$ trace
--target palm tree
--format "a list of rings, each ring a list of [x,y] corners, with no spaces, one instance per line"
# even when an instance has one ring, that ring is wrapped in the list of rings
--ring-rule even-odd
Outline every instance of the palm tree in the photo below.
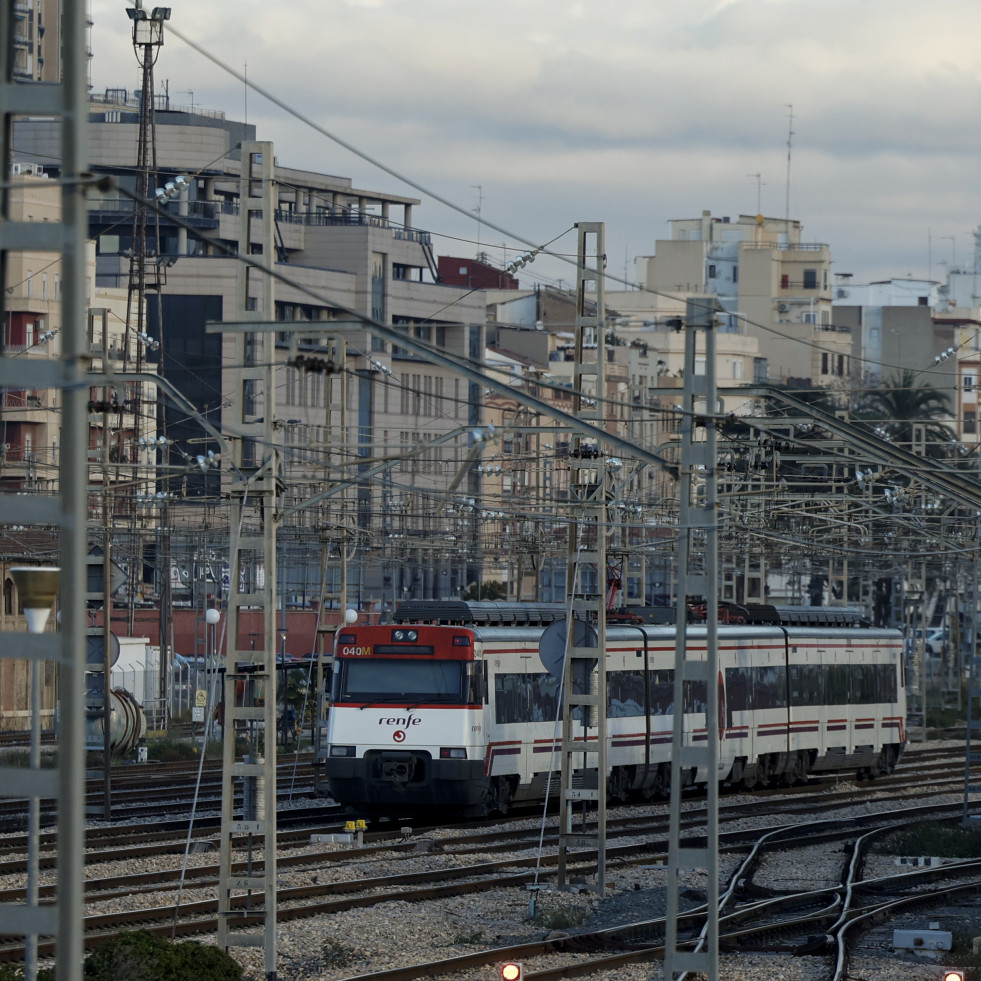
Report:
[[[855,414],[856,418],[864,422],[890,442],[912,451],[922,438],[925,455],[934,458],[948,457],[956,445],[956,433],[945,420],[951,418],[950,399],[945,393],[926,385],[915,386],[916,372],[911,369],[905,369],[888,380],[879,388],[868,391],[862,399]],[[922,426],[922,437],[915,431]]]

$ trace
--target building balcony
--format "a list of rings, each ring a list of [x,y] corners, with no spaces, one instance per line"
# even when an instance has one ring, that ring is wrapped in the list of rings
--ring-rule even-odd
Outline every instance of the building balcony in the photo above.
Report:
[[[740,243],[742,249],[749,250],[768,250],[784,252],[793,252],[797,251],[806,252],[816,252],[830,249],[828,243],[793,243],[765,242],[744,242]]]

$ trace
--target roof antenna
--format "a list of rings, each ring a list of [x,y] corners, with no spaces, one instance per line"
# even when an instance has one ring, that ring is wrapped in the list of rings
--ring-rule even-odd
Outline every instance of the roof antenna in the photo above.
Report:
[[[786,186],[785,218],[789,244],[790,230],[790,182],[791,166],[792,138],[794,134],[793,128],[793,122],[794,116],[792,104],[787,104],[788,114],[788,133],[786,145],[787,149]]]

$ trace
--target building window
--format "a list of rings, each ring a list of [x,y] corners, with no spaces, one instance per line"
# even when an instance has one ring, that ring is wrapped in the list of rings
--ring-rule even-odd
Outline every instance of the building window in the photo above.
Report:
[[[974,389],[975,385],[975,376],[967,374],[963,378],[963,387],[964,391],[970,391]]]
[[[963,419],[963,433],[966,435],[972,435],[976,433],[976,412],[972,410],[970,411],[965,411]]]
[[[781,275],[780,284],[780,288],[785,289],[789,288],[789,275],[785,273]]]
[[[707,273],[709,279],[715,279],[717,274],[715,264],[709,264],[708,267],[708,275]]]
[[[803,272],[803,289],[817,289],[818,282],[816,269],[805,269]]]
[[[821,356],[821,375],[828,375],[829,365],[829,356],[827,352],[823,352]]]
[[[817,315],[812,312],[806,312],[802,314],[802,322],[808,324],[816,325],[817,321]]]

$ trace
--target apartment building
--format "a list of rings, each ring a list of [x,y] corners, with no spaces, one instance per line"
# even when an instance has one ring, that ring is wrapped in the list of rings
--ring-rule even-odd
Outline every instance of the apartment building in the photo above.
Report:
[[[851,332],[835,324],[832,315],[831,257],[829,245],[803,241],[800,221],[743,215],[734,220],[704,211],[700,218],[670,221],[671,238],[657,241],[654,255],[638,259],[640,287],[677,299],[695,295],[715,295],[724,310],[738,317],[748,335],[757,338],[765,355],[765,381],[798,387],[829,386],[851,378]]]
[[[16,0],[12,5],[12,35],[9,41],[11,46],[13,76],[16,81],[57,81],[60,76],[60,43],[61,0]]]
[[[435,346],[452,358],[478,367],[483,359],[485,310],[482,294],[439,282],[429,234],[413,224],[418,199],[356,186],[350,179],[290,167],[275,161],[274,213],[262,220],[273,223],[276,321],[317,323],[309,334],[285,329],[272,336],[277,432],[281,437],[289,516],[280,536],[285,550],[280,560],[287,598],[307,602],[317,595],[325,555],[355,554],[348,571],[350,605],[379,604],[393,566],[404,598],[457,594],[470,574],[465,564],[425,571],[441,561],[441,499],[469,445],[468,430],[481,420],[480,387],[367,330],[324,331],[325,322],[368,317]],[[234,318],[238,282],[240,142],[255,138],[255,128],[215,112],[162,105],[156,108],[156,186],[183,178],[184,194],[169,200],[157,230],[147,314],[148,331],[161,347],[147,356],[196,408],[197,415],[167,410],[165,464],[221,450],[201,426],[200,418],[228,427],[235,386],[234,340],[207,331],[207,323]],[[92,105],[90,139],[92,168],[113,178],[116,186],[95,198],[90,219],[100,285],[124,287],[130,278],[140,109],[123,90],[111,90]],[[186,473],[171,485],[178,503],[201,506],[175,509],[175,553],[196,549],[195,522],[222,523],[220,468]],[[18,122],[15,142],[26,158],[57,159],[57,134],[47,121]],[[309,507],[300,506],[335,483],[386,459],[391,468],[347,493]],[[395,514],[405,532],[396,557],[389,542]],[[249,249],[258,252],[266,228],[251,228]],[[431,450],[415,453],[420,444],[436,442]]]

